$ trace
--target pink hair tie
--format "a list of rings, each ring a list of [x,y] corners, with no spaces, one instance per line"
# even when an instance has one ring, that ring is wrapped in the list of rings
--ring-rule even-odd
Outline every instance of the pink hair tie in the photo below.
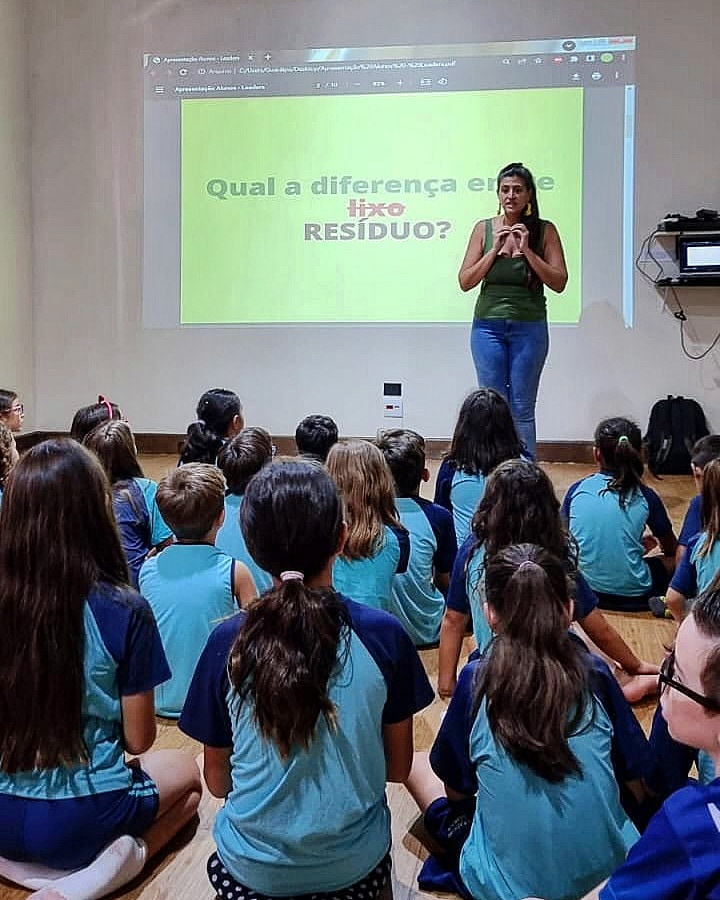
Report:
[[[279,577],[282,582],[293,580],[297,580],[304,581],[304,573],[294,570],[286,570],[288,571],[281,572]]]
[[[98,404],[104,404],[108,411],[109,420],[113,420],[113,414],[112,405],[103,394],[98,396]]]

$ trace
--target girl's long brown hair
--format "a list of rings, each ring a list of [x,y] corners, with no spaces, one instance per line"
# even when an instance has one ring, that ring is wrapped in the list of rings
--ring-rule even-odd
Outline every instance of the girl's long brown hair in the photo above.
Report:
[[[476,681],[475,708],[485,699],[489,725],[495,738],[513,758],[553,784],[570,775],[581,775],[580,766],[567,741],[581,726],[589,700],[587,672],[580,651],[569,635],[570,608],[566,568],[562,561],[536,545],[520,544],[507,547],[488,560],[486,574],[486,595],[488,605],[497,616],[496,633]]]
[[[337,485],[345,505],[348,529],[348,536],[342,555],[351,561],[371,556],[379,550],[382,544],[385,526],[402,527],[396,511],[394,482],[389,468],[380,449],[368,441],[354,440],[337,443],[331,448],[327,460],[327,468]]]
[[[714,459],[707,463],[703,470],[703,480],[701,496],[701,518],[703,529],[707,533],[707,538],[698,552],[698,556],[705,556],[711,552],[715,543],[720,536],[720,459]]]
[[[80,764],[88,760],[83,738],[82,708],[84,697],[84,606],[92,587],[101,580],[116,586],[128,582],[127,566],[111,510],[109,482],[96,458],[72,439],[54,439],[35,446],[22,457],[7,480],[0,515],[0,768],[7,773]]]
[[[282,580],[250,605],[245,622],[230,653],[229,676],[241,702],[252,702],[254,717],[261,735],[275,744],[284,759],[294,746],[309,747],[320,715],[334,728],[337,712],[329,694],[329,682],[338,662],[338,656],[346,652],[350,621],[349,611],[331,587],[308,588],[307,582],[322,572],[338,550],[342,529],[342,505],[331,477],[320,463],[296,459],[268,463],[248,482],[239,518],[249,552],[258,565],[280,580],[282,573],[292,572],[293,578]]]

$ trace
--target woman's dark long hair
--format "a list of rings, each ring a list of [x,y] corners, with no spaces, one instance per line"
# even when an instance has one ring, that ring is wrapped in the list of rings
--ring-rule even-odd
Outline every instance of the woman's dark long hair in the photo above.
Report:
[[[9,477],[0,511],[0,726],[0,768],[7,773],[42,768],[77,765],[88,759],[83,741],[82,710],[84,695],[84,606],[91,589],[100,581],[115,585],[128,583],[128,571],[109,501],[110,487],[101,466],[92,454],[71,439],[56,439],[43,442],[24,454]]]
[[[581,651],[569,636],[570,606],[566,569],[562,561],[536,545],[520,544],[507,547],[488,560],[486,572],[486,595],[488,605],[497,618],[496,632],[478,676],[475,688],[476,710],[485,699],[488,721],[494,737],[517,762],[527,765],[536,774],[553,783],[558,783],[568,776],[583,774],[567,740],[581,727],[589,700],[587,671],[582,660]]]
[[[514,458],[498,465],[489,476],[483,497],[472,519],[472,530],[476,537],[476,549],[483,544],[487,557],[493,556],[501,549],[512,544],[537,544],[554,556],[567,561],[575,569],[577,550],[560,516],[560,505],[549,477],[535,462]]]
[[[240,419],[242,428],[242,405],[238,396],[231,390],[216,388],[207,391],[202,395],[196,408],[197,420],[188,426],[186,439],[181,450],[180,463],[198,462],[214,464],[220,450],[227,439],[231,424],[237,415]]]
[[[618,494],[620,506],[624,508],[627,501],[640,486],[644,470],[642,455],[642,439],[640,430],[636,423],[623,417],[615,417],[601,421],[595,431],[594,442],[599,455],[602,469],[613,476],[603,493],[610,491]]]
[[[482,387],[472,392],[465,398],[459,412],[450,448],[446,455],[447,459],[455,463],[456,468],[472,475],[481,474],[486,475],[501,462],[521,455],[524,448],[516,429],[508,403],[497,390]]]
[[[328,684],[336,665],[341,642],[346,639],[350,622],[348,610],[331,587],[309,588],[307,582],[322,572],[338,549],[342,531],[342,506],[333,480],[321,464],[294,458],[267,464],[248,482],[240,515],[241,527],[249,552],[258,565],[279,580],[283,573],[293,573],[253,602],[230,655],[229,677],[242,703],[250,700],[260,734],[273,742],[284,759],[294,746],[309,747],[320,715],[333,727],[336,721],[336,709],[328,693]]]

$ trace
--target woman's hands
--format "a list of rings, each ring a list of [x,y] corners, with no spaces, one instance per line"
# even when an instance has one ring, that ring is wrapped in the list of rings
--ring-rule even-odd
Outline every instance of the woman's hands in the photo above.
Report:
[[[517,257],[525,254],[528,248],[529,232],[525,225],[521,223],[517,223],[512,226],[503,225],[493,232],[493,249],[497,255],[511,257]]]

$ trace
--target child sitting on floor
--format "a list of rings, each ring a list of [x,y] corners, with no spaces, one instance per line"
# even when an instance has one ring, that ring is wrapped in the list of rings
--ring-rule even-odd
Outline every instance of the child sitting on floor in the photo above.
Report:
[[[469,664],[463,671],[429,757],[418,754],[407,785],[425,815],[425,828],[447,850],[446,869],[433,859],[421,872],[420,885],[485,900],[517,900],[534,891],[555,899],[577,897],[611,872],[622,861],[639,834],[621,806],[618,783],[633,779],[634,761],[596,694],[586,653],[567,631],[573,614],[565,563],[535,545],[508,546],[487,561],[485,612],[496,634],[484,658]]]
[[[157,484],[144,476],[138,458],[134,438],[128,425],[124,422],[112,419],[97,426],[84,438],[83,444],[97,456],[104,468],[111,484],[114,510],[120,533],[121,541],[128,563],[132,585],[137,587],[140,568],[151,550],[160,549],[172,541],[172,532],[161,516],[156,501]]]
[[[215,543],[219,549],[247,565],[259,593],[272,586],[271,575],[259,568],[248,552],[240,527],[239,516],[245,490],[250,479],[254,475],[268,462],[272,459],[273,452],[272,439],[268,432],[258,427],[249,427],[244,429],[224,445],[218,456],[218,466],[225,477],[227,485],[225,500],[225,519],[218,532]]]
[[[579,548],[579,568],[597,596],[600,608],[623,611],[647,611],[649,598],[665,594],[673,570],[677,542],[665,507],[658,494],[642,482],[643,469],[641,435],[638,426],[629,420],[620,417],[603,420],[596,429],[593,452],[600,471],[573,484],[568,490],[562,508],[562,513]],[[647,556],[643,538],[647,526],[660,544],[663,556]]]
[[[348,533],[343,549],[334,563],[333,580],[336,589],[357,601],[379,609],[389,610],[391,605],[393,576],[407,570],[410,547],[408,533],[399,520],[395,504],[395,493],[391,473],[380,450],[368,441],[356,440],[334,444],[328,456],[327,467],[338,488],[344,504]]]
[[[264,466],[248,485],[241,510],[241,524],[248,548],[259,566],[273,574],[273,588],[260,596],[246,611],[216,627],[198,664],[179,727],[204,745],[204,774],[212,794],[225,800],[213,825],[217,849],[208,862],[209,881],[221,900],[261,900],[286,895],[344,900],[373,900],[390,896],[390,817],[385,792],[386,781],[405,781],[412,761],[413,715],[432,701],[432,690],[409,637],[394,617],[357,603],[337,593],[332,586],[333,558],[342,548],[346,533],[341,502],[331,477],[319,463],[294,458]]]
[[[224,518],[225,479],[214,465],[191,463],[173,470],[159,481],[157,492],[157,503],[163,517],[175,534],[176,541],[156,556],[149,558],[140,570],[139,586],[154,612],[173,677],[157,689],[155,700],[157,714],[174,718],[180,714],[195,666],[209,634],[215,625],[255,597],[257,593],[252,577],[245,565],[217,549],[214,540]]]
[[[485,490],[486,479],[494,467],[507,459],[518,458],[522,455],[523,447],[517,432],[508,403],[500,393],[490,388],[481,388],[468,395],[460,409],[450,448],[441,465],[437,475],[434,501],[450,510],[453,516],[458,546],[462,544],[470,532],[472,518]]]
[[[110,485],[97,459],[73,440],[49,440],[30,449],[18,463],[9,481],[0,515],[0,654],[3,661],[0,695],[0,876],[35,890],[37,899],[93,900],[117,889],[141,872],[147,858],[164,846],[196,813],[202,790],[198,769],[192,757],[176,750],[150,751],[156,732],[152,690],[171,676],[155,622],[146,601],[128,586],[128,571],[108,499]]]
[[[425,441],[419,434],[410,430],[395,429],[384,432],[377,441],[393,476],[396,492],[396,505],[401,523],[408,531],[410,542],[410,553],[407,571],[394,576],[390,609],[403,624],[417,646],[428,645],[438,640],[450,575],[457,550],[453,520],[448,510],[419,496],[421,482],[428,482],[429,474],[425,464]]]

